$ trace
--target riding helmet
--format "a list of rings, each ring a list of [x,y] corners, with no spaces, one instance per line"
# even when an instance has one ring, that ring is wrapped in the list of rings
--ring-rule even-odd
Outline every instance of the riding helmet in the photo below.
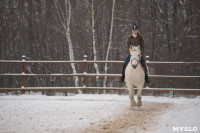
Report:
[[[139,26],[137,24],[133,24],[132,29],[135,30],[139,30]]]

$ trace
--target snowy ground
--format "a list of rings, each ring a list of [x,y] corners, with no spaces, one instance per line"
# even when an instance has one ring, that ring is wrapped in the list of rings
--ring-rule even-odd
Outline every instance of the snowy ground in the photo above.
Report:
[[[0,96],[0,132],[3,133],[64,133],[84,133],[107,132],[132,133],[156,133],[168,133],[173,132],[173,127],[196,127],[198,131],[196,132],[200,132],[200,97],[191,99],[183,98],[173,98],[161,97],[143,96],[143,107],[129,108],[129,100],[128,96],[110,95],[79,95],[65,97],[63,96],[52,96],[32,95],[10,96]]]

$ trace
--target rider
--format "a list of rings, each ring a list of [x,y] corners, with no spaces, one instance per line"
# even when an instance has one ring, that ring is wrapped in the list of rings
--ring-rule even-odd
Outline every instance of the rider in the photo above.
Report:
[[[144,45],[144,41],[142,37],[138,32],[139,28],[137,24],[134,24],[132,28],[132,33],[130,37],[129,37],[127,41],[127,46],[129,50],[130,46],[130,45],[135,46],[136,46],[140,45],[142,57],[141,58],[141,64],[145,71],[145,81],[146,83],[150,83],[147,72],[147,67],[144,59],[143,56],[145,46]],[[122,72],[122,76],[120,82],[124,82],[125,74],[125,69],[129,62],[130,58],[130,54],[129,53],[125,61],[124,62]]]

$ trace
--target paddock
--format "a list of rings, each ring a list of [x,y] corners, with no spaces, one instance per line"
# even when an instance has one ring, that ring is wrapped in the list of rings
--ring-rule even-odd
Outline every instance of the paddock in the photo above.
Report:
[[[109,132],[134,133],[140,133],[144,132],[153,133],[159,132],[168,133],[173,131],[173,127],[196,127],[200,131],[200,111],[200,96],[192,99],[184,98],[154,97],[152,96],[143,96],[143,107],[130,108],[128,95],[120,95],[78,94],[79,95],[64,97],[66,96],[48,96],[40,95],[0,96],[0,130],[2,133],[15,132],[25,133],[26,132],[33,133],[37,132],[50,133],[60,133],[64,132],[81,133]]]
[[[144,91],[154,92],[155,91],[159,91],[163,92],[168,91],[173,92],[173,95],[169,95],[166,97],[143,96],[143,107],[130,108],[129,99],[127,95],[105,94],[88,94],[91,90],[108,91],[123,91],[127,89],[124,87],[115,87],[109,86],[105,87],[89,86],[87,81],[88,77],[104,76],[111,77],[120,77],[122,74],[97,74],[88,72],[88,63],[105,63],[122,64],[124,61],[88,61],[85,55],[84,61],[26,61],[26,57],[22,56],[22,61],[6,60],[1,60],[0,63],[18,63],[22,65],[21,73],[6,73],[0,74],[1,77],[7,77],[11,76],[15,77],[19,77],[20,87],[15,87],[0,88],[1,92],[0,101],[0,131],[4,133],[13,132],[27,133],[28,132],[33,133],[37,132],[50,133],[60,133],[64,132],[81,133],[109,132],[142,133],[161,133],[159,132],[167,133],[179,130],[188,129],[200,130],[200,111],[200,97],[198,96],[200,89],[198,88],[169,88],[165,87],[161,88],[144,88]],[[83,63],[83,73],[67,74],[54,73],[52,74],[48,74],[26,73],[26,65],[30,63]],[[82,86],[76,87],[73,86],[69,87],[61,87],[57,86],[51,87],[37,87],[27,86],[27,77],[57,77],[59,76],[64,77],[68,76],[71,77],[78,76],[83,77],[83,81]],[[34,95],[36,91],[42,92],[44,90],[52,91],[65,90],[81,90],[86,94],[80,94],[72,96],[56,96]],[[200,76],[196,75],[153,75],[150,73],[149,77],[152,78],[167,79],[165,78],[174,79],[195,79],[199,80]],[[168,65],[172,64],[181,65],[199,65],[200,62],[163,62],[147,61],[147,64],[153,64]],[[184,93],[194,92],[194,98],[191,99],[179,97],[172,98],[175,92],[186,92]],[[20,93],[17,95],[9,95],[13,90]]]

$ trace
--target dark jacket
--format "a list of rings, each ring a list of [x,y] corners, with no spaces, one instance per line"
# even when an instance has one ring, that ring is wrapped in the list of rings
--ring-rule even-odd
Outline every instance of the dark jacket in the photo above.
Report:
[[[128,38],[127,43],[128,50],[130,47],[130,45],[135,46],[141,45],[140,46],[140,48],[143,56],[145,46],[144,45],[144,41],[141,35],[139,33],[135,39],[132,35],[131,33],[131,36]]]

